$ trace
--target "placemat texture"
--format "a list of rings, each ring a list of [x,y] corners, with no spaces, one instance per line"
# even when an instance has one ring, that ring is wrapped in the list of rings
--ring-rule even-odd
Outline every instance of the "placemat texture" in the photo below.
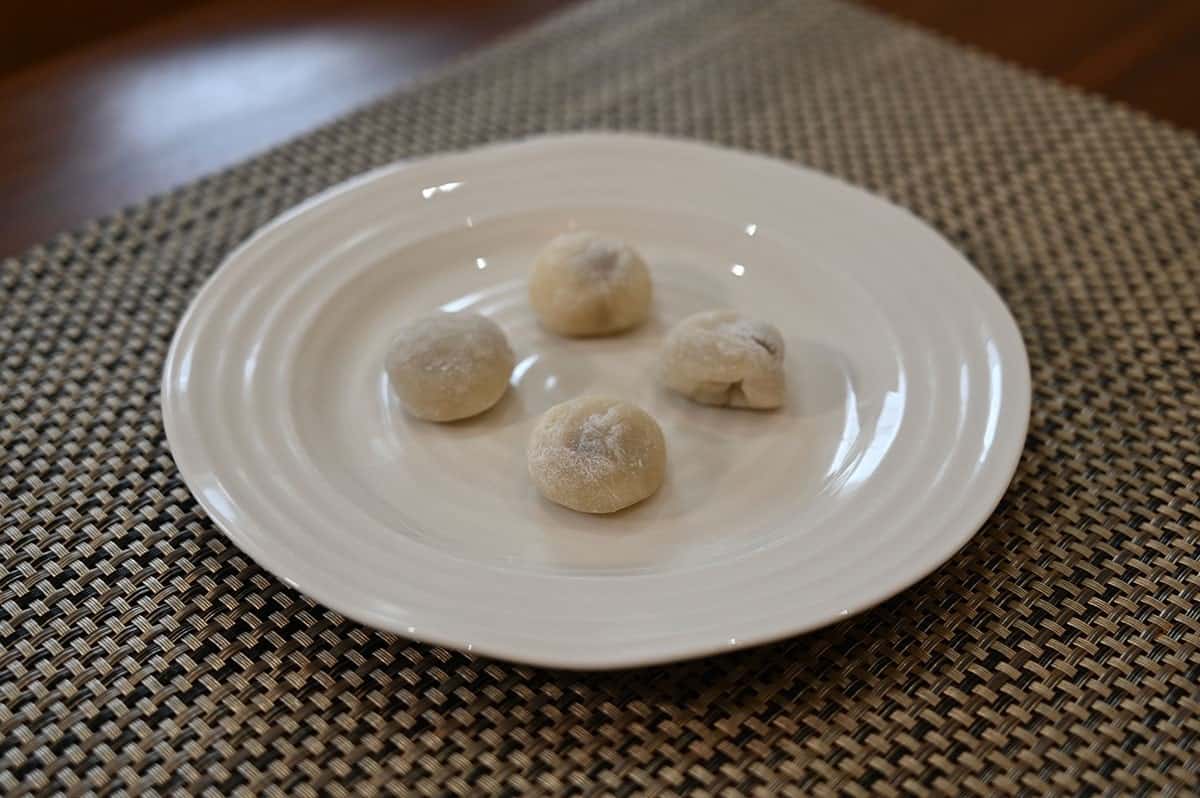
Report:
[[[483,793],[790,795],[1193,793],[1200,791],[1200,343],[1200,140],[1170,127],[1021,72],[855,7],[834,2],[592,2],[472,58],[411,90],[235,168],[123,212],[4,262],[0,275],[0,793],[184,791],[218,794]],[[965,252],[1010,304],[1028,345],[1035,383],[1033,422],[1018,476],[992,520],[946,567],[889,603],[837,626],[773,646],[669,667],[581,676],[480,660],[368,630],[310,602],[261,570],[224,540],[187,493],[166,446],[158,407],[160,370],[175,324],[203,281],[253,229],[313,193],[380,163],[534,133],[583,128],[634,129],[702,139],[810,164],[886,195],[931,222]]]

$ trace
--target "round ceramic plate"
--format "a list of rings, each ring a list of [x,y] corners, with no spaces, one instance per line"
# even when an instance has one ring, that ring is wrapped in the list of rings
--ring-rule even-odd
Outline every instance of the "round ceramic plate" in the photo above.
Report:
[[[171,448],[189,488],[230,539],[268,570],[318,601],[360,622],[421,640],[528,663],[579,668],[631,666],[708,654],[804,632],[860,611],[908,587],[953,555],[983,523],[1007,487],[1022,448],[1031,401],[1027,357],[1014,322],[993,290],[945,240],[904,210],[828,176],[777,161],[693,143],[623,135],[578,135],[540,138],[385,168],[333,189],[271,223],[233,253],[197,297],[178,330],[165,369],[162,410]],[[631,399],[659,419],[668,443],[669,471],[663,488],[647,501],[612,516],[581,515],[542,500],[526,475],[525,443],[537,416],[557,403],[587,393]],[[481,311],[504,327],[518,359],[508,394],[495,408],[474,419],[442,426],[407,417],[390,392],[382,366],[391,335],[404,320],[437,311]],[[527,302],[527,274],[536,251],[555,233],[590,229],[634,242],[651,266],[655,295],[651,321],[627,335],[570,341],[540,329]],[[789,399],[781,411],[761,412],[702,407],[667,392],[655,380],[656,354],[670,325],[695,312],[723,306],[777,324],[786,339]]]

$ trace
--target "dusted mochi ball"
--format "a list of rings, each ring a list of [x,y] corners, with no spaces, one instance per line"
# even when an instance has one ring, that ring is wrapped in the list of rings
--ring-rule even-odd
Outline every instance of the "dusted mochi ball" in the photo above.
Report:
[[[746,318],[734,311],[717,310],[698,313],[684,319],[669,332],[661,354],[660,371],[662,379],[668,387],[701,404],[760,409],[779,408],[785,399],[784,342],[779,330],[767,323]]]
[[[530,283],[530,302],[544,327],[565,336],[593,336],[617,333],[641,323],[648,315],[652,289],[648,270],[644,261],[632,247],[622,241],[605,238],[589,232],[575,232],[561,235],[552,240],[536,258]]]
[[[527,453],[529,473],[540,492],[549,500],[577,511],[588,513],[610,513],[632,505],[652,495],[662,484],[666,466],[666,445],[660,426],[648,413],[630,403],[603,397],[580,397],[552,407],[541,417],[530,438]]]
[[[386,368],[392,387],[407,411],[418,418],[440,422],[452,421],[476,415],[492,407],[505,393],[515,360],[504,333],[496,323],[476,313],[462,312],[439,314],[415,320],[405,325],[396,335],[386,359]]]

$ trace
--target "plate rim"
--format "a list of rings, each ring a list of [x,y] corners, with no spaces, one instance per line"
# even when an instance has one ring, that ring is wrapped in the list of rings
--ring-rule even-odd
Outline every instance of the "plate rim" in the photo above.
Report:
[[[984,526],[1006,494],[1024,453],[1032,406],[1032,380],[1028,356],[1017,322],[995,288],[941,233],[907,209],[886,198],[831,175],[794,162],[696,140],[631,133],[586,132],[532,136],[382,165],[321,191],[271,219],[231,250],[209,275],[178,321],[163,368],[159,400],[169,449],[190,492],[222,534],[263,569],[323,605],[359,623],[419,641],[516,662],[565,669],[591,670],[655,665],[770,643],[819,629],[866,611],[915,585],[953,558]],[[285,573],[287,569],[252,536],[241,533],[204,492],[193,488],[200,481],[185,442],[183,410],[176,411],[172,378],[185,354],[188,331],[227,267],[310,210],[383,178],[408,170],[416,164],[532,146],[567,146],[587,143],[684,147],[758,162],[763,166],[801,171],[828,180],[904,215],[908,221],[937,238],[960,259],[964,275],[983,305],[991,305],[989,319],[997,323],[994,333],[1007,339],[1000,348],[1005,377],[1001,392],[1007,414],[1019,416],[1019,433],[989,450],[998,486],[977,511],[954,526],[963,531],[948,538],[945,546],[884,588],[862,595],[838,616],[750,632],[732,644],[729,639],[710,640],[660,636],[660,643],[638,653],[615,649],[603,655],[520,651],[520,642],[509,645],[468,641],[461,635],[439,633],[437,622],[414,627],[346,601],[341,593],[317,580],[303,584]],[[621,575],[589,575],[586,579],[622,579]]]

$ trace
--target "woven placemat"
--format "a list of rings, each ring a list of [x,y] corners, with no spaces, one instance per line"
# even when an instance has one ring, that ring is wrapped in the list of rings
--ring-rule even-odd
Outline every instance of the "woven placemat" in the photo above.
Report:
[[[3,263],[0,293],[0,792],[185,791],[215,794],[486,793],[908,794],[1191,793],[1200,789],[1200,140],[1163,124],[1052,84],[864,11],[830,2],[663,1],[590,3],[464,62],[418,87],[233,169],[118,214]],[[158,405],[160,370],[172,331],[190,299],[230,249],[268,219],[320,189],[392,160],[541,131],[621,127],[704,139],[814,165],[886,195],[924,217],[964,251],[1009,303],[1027,342],[1036,387],[1031,432],[1016,480],[992,520],[947,567],[883,606],[827,630],[748,652],[642,671],[577,675],[475,659],[362,628],[307,600],[258,568],[217,533],[183,486],[165,442]]]

